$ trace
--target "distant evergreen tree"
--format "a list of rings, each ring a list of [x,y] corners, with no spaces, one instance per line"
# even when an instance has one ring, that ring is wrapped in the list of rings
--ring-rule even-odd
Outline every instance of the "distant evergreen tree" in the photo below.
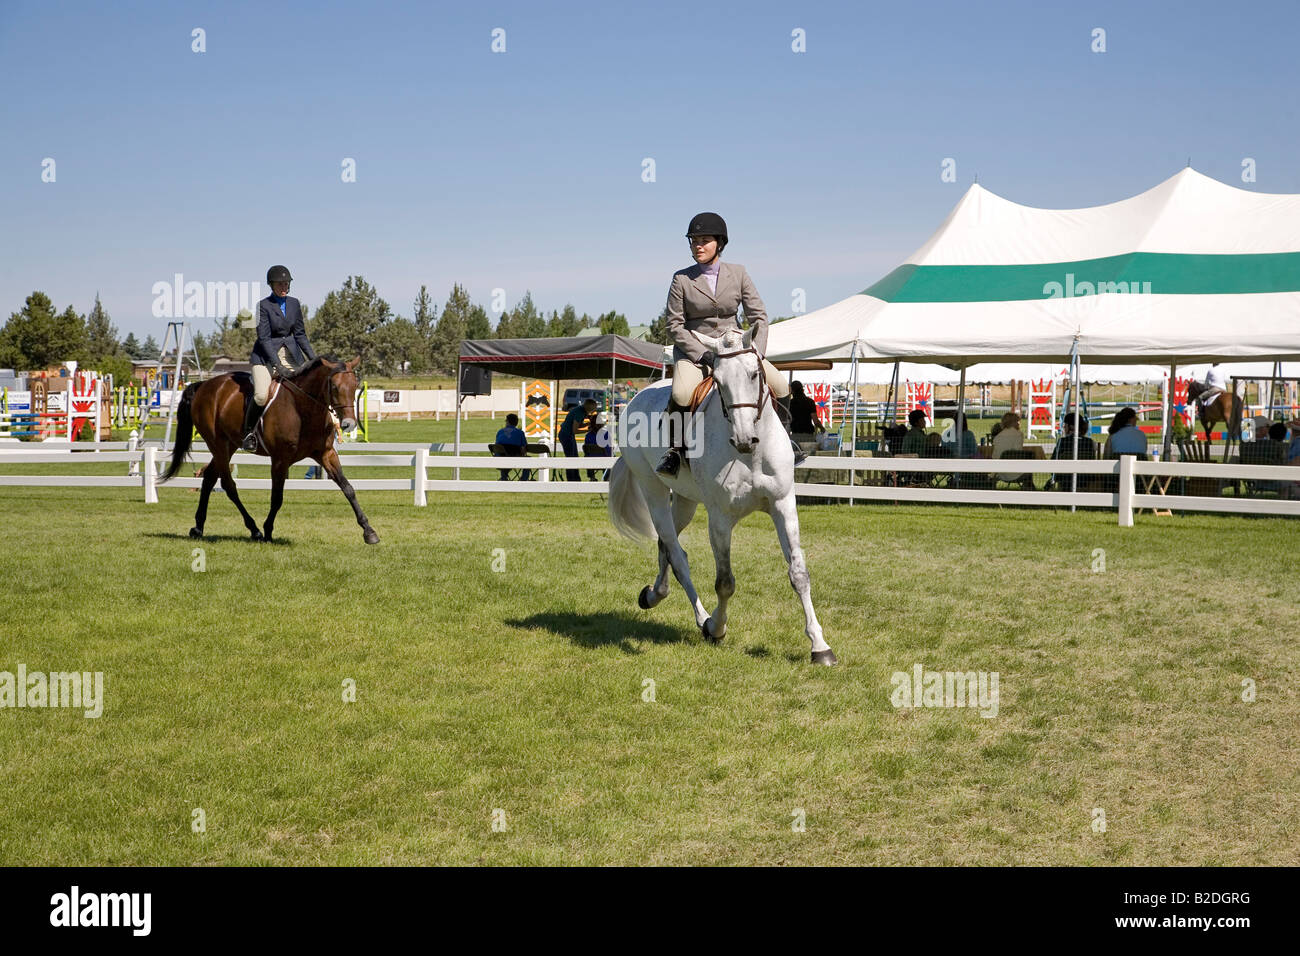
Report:
[[[86,352],[88,361],[93,362],[116,355],[120,350],[117,330],[103,306],[98,292],[92,309],[86,318]]]
[[[127,337],[122,343],[122,348],[125,353],[131,360],[136,361],[142,360],[143,352],[143,348],[133,333],[128,333]]]
[[[48,296],[40,292],[34,292],[26,298],[23,310],[12,314],[0,332],[0,366],[26,370],[42,370],[56,364],[71,360],[84,361],[86,357],[86,330],[84,317],[77,313],[71,305],[57,315]]]
[[[673,345],[673,340],[667,325],[669,311],[666,305],[651,325],[646,337],[649,342],[665,345]]]
[[[612,310],[599,317],[598,324],[601,334],[607,334],[630,335],[630,328],[625,316]]]
[[[472,305],[467,290],[457,282],[450,293],[432,333],[430,351],[433,369],[445,374],[452,374],[457,366],[460,344],[466,337]]]
[[[465,338],[470,339],[484,339],[492,337],[493,332],[490,320],[482,306],[476,304],[472,308],[467,320]]]
[[[375,334],[391,317],[391,308],[360,275],[347,277],[342,288],[329,293],[307,326],[309,338],[317,354],[332,354],[344,359],[359,356],[364,360],[376,344]]]
[[[160,345],[152,335],[148,335],[144,343],[140,348],[141,358],[147,361],[160,361]]]

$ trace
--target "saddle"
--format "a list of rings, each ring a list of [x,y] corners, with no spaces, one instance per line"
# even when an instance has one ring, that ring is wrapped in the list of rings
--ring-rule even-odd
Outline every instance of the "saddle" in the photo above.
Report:
[[[688,407],[688,411],[692,413],[697,411],[702,405],[715,385],[715,379],[711,375],[704,378],[699,385],[697,385],[692,394]]]

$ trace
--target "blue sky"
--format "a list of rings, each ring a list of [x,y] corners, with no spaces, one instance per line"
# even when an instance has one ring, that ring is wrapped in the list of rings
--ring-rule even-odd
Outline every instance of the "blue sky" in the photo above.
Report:
[[[620,310],[635,324],[659,314],[673,271],[690,263],[682,232],[693,213],[711,209],[726,217],[733,237],[725,257],[746,265],[773,315],[790,313],[793,289],[804,288],[809,311],[858,292],[899,264],[932,233],[972,181],[1018,202],[1051,207],[1091,206],[1142,192],[1187,164],[1226,182],[1264,192],[1300,192],[1297,42],[1300,6],[1287,3],[652,3],[39,3],[5,0],[0,5],[0,316],[7,317],[34,288],[85,312],[98,290],[121,332],[160,337],[165,321],[152,317],[153,285],[181,272],[191,282],[256,280],[283,261],[295,274],[294,294],[312,309],[350,274],[363,274],[403,316],[423,282],[439,304],[457,280],[484,306],[498,287],[511,307],[528,288],[541,309]],[[1258,182],[1241,184],[1242,158],[1256,159]],[[506,53],[491,52],[492,29],[505,29]],[[345,157],[356,160],[357,182],[340,181]],[[195,27],[206,30],[206,53],[190,51]],[[806,30],[807,53],[791,52],[794,29]],[[1106,29],[1106,53],[1090,51],[1096,27]],[[956,183],[939,178],[946,157],[956,159]],[[40,181],[45,157],[56,160],[56,182]],[[646,157],[655,160],[656,182],[641,181]]]

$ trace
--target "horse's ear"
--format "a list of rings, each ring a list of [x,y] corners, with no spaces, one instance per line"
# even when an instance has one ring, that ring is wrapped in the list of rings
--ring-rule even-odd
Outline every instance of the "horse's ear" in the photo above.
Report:
[[[359,355],[352,360],[346,363],[345,364],[347,371],[354,371],[359,364],[361,360]]]
[[[710,350],[715,352],[719,349],[720,339],[707,336],[699,333],[695,333],[698,340]]]
[[[752,345],[752,335],[750,330],[746,329],[743,333],[742,338],[742,349],[749,349]]]

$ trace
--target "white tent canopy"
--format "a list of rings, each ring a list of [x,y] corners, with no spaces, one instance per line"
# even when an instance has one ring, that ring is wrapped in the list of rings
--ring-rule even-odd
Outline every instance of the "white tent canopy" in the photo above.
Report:
[[[1255,193],[1228,186],[1187,168],[1145,193],[1113,204],[1072,210],[1047,210],[1018,205],[973,184],[938,230],[906,263],[865,291],[830,306],[772,326],[767,347],[769,360],[900,361],[968,366],[983,362],[1067,363],[1073,353],[1098,364],[1147,364],[1163,368],[1218,359],[1300,360],[1300,195]]]

